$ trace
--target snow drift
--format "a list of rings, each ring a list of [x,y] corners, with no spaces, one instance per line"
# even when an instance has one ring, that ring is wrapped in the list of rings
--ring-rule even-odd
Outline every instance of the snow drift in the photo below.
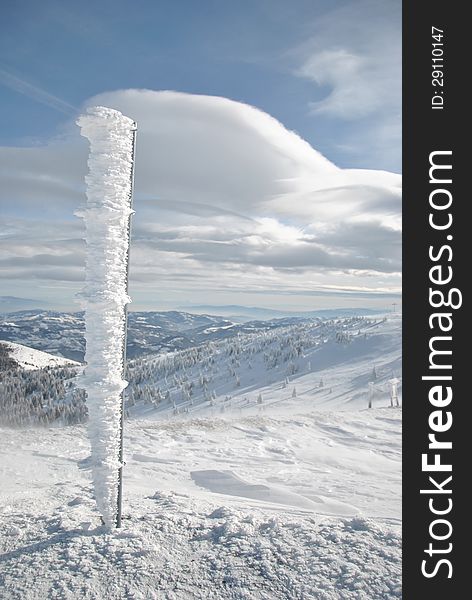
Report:
[[[84,219],[87,250],[85,287],[81,295],[85,312],[86,366],[79,385],[86,389],[89,418],[89,435],[91,446],[91,466],[97,504],[106,525],[110,527],[115,523],[117,511],[117,479],[120,466],[120,432],[122,405],[121,395],[127,383],[123,378],[123,368],[126,331],[126,306],[130,301],[127,292],[127,277],[132,186],[134,135],[136,123],[118,111],[103,107],[92,107],[77,122],[81,129],[81,134],[90,141],[90,152],[88,162],[89,172],[86,177],[87,201],[85,208],[76,214]]]

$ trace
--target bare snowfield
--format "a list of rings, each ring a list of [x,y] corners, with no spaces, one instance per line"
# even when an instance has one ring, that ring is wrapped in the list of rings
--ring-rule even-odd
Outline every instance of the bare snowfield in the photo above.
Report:
[[[201,599],[377,599],[401,597],[400,579],[401,569],[400,505],[401,495],[401,408],[375,408],[371,410],[262,414],[247,417],[156,421],[129,421],[126,425],[126,461],[124,485],[124,526],[120,531],[103,532],[92,496],[88,471],[77,467],[87,465],[89,446],[84,426],[22,430],[2,429],[0,446],[2,555],[0,561],[1,598],[9,599]]]

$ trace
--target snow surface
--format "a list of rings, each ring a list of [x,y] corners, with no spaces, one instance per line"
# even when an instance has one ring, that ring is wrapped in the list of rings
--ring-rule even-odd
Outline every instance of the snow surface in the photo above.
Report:
[[[89,173],[86,177],[87,191],[87,205],[79,214],[85,221],[87,251],[85,288],[82,294],[85,313],[86,365],[80,385],[86,389],[89,415],[89,433],[92,450],[91,466],[93,475],[96,500],[106,525],[112,527],[116,519],[117,495],[117,477],[120,464],[119,460],[121,404],[121,394],[127,383],[123,378],[124,329],[126,317],[126,306],[130,301],[127,292],[127,271],[129,240],[129,224],[132,211],[131,207],[134,121],[117,111],[103,107],[92,107],[78,121],[82,135],[90,141]]]
[[[35,370],[47,367],[55,367],[79,365],[78,362],[60,357],[54,356],[48,353],[25,346],[17,343],[0,341],[0,343],[8,349],[10,358],[12,358],[23,370]]]
[[[85,427],[76,426],[58,429],[2,430],[0,440],[0,512],[1,540],[0,580],[5,598],[13,600],[59,599],[228,600],[373,600],[401,598],[401,543],[400,520],[401,471],[401,409],[383,408],[359,411],[312,411],[231,419],[172,420],[167,422],[129,421],[124,432],[128,453],[124,475],[124,517],[122,530],[102,530],[85,470],[77,470],[77,463],[87,462],[89,449]]]

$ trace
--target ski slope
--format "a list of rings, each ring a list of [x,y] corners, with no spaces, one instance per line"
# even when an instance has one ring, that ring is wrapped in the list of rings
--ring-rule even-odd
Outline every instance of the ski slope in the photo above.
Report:
[[[4,598],[21,600],[53,599],[260,600],[369,600],[401,598],[401,406],[390,407],[389,382],[393,375],[401,381],[401,316],[315,321],[214,341],[192,348],[130,361],[131,389],[143,391],[129,408],[125,428],[124,508],[123,529],[104,531],[93,495],[89,439],[85,425],[0,430],[0,585]],[[369,382],[374,384],[375,394],[369,397]]]
[[[234,338],[213,341],[197,347],[161,355],[141,358],[129,362],[127,375],[130,385],[127,391],[127,410],[130,417],[157,419],[171,415],[180,415],[189,417],[254,414],[270,408],[271,412],[291,406],[297,411],[301,403],[312,409],[366,408],[371,400],[373,406],[387,406],[390,402],[390,379],[401,376],[401,315],[389,315],[388,318],[351,318],[328,320],[310,320],[262,332],[241,334]],[[373,395],[369,389],[373,383]]]

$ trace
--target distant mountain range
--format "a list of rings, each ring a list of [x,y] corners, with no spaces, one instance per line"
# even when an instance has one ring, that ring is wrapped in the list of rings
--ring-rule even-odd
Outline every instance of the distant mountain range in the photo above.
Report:
[[[215,315],[205,314],[193,314],[181,311],[165,311],[161,312],[131,312],[128,319],[127,354],[129,358],[165,351],[180,350],[196,346],[204,342],[229,338],[242,334],[269,330],[290,325],[299,320],[293,317],[268,320],[264,319],[240,322]],[[85,328],[83,312],[69,312],[47,311],[35,309],[13,312],[0,316],[0,340],[18,343],[73,360],[83,361],[85,348],[84,332]]]
[[[28,310],[45,307],[46,303],[42,301],[34,299],[16,297],[14,296],[0,296],[0,313],[7,313],[15,311]]]
[[[243,320],[252,319],[269,319],[289,317],[306,318],[328,318],[358,316],[367,316],[379,314],[383,314],[387,311],[365,308],[345,308],[321,309],[310,311],[296,311],[243,306],[239,305],[194,305],[185,307],[179,307],[179,309],[198,313],[205,312],[230,318]]]
[[[202,305],[179,306],[175,311],[156,311],[136,312],[131,309],[129,314],[136,315],[149,314],[174,315],[178,313],[182,315],[200,315],[204,314],[212,316],[223,317],[240,322],[251,320],[267,320],[290,317],[301,318],[327,318],[377,315],[389,312],[385,310],[366,308],[342,308],[318,309],[310,311],[299,311],[258,307],[251,307],[239,305]],[[46,302],[35,299],[23,298],[12,296],[0,296],[0,314],[39,309],[46,310],[50,305]],[[179,318],[171,318],[171,326],[178,324]],[[185,330],[185,323],[189,321],[186,317],[182,322]]]

